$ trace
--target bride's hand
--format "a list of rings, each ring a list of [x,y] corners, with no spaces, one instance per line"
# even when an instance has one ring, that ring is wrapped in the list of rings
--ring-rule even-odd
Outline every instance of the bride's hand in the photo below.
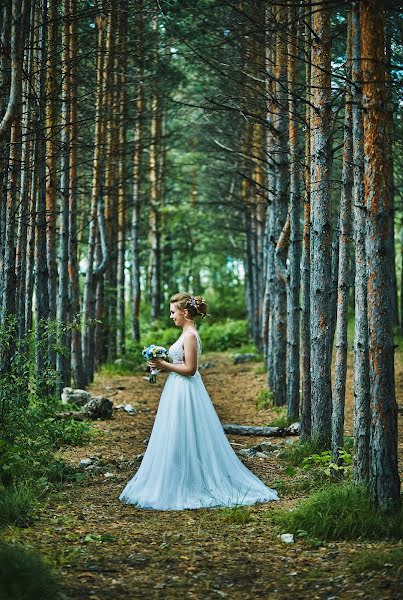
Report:
[[[164,365],[162,359],[160,359],[156,358],[148,362],[148,365],[152,368],[160,369],[164,369]]]

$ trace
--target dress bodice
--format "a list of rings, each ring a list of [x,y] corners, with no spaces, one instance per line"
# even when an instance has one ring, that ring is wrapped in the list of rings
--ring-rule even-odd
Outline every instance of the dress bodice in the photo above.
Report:
[[[183,364],[184,360],[184,332],[175,343],[170,346],[168,351],[169,355],[172,360],[173,364]],[[197,365],[201,352],[201,341],[198,332],[195,330],[194,332],[196,336],[197,348]]]

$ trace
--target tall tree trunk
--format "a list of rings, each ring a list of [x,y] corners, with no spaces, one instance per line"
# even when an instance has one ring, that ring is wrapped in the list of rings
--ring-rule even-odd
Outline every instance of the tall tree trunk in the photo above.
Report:
[[[106,149],[105,172],[105,213],[108,235],[108,244],[111,251],[111,259],[108,265],[106,274],[105,297],[103,323],[104,335],[102,336],[107,346],[107,358],[113,361],[116,357],[117,294],[117,244],[118,224],[117,169],[118,129],[117,125],[118,113],[117,99],[118,95],[117,88],[117,41],[119,34],[120,6],[110,9],[107,39],[106,89]]]
[[[69,38],[70,46],[70,120],[71,142],[69,182],[69,259],[68,263],[71,298],[71,318],[75,324],[71,331],[71,364],[74,387],[81,389],[86,386],[82,354],[82,343],[79,319],[80,311],[80,293],[79,270],[77,252],[77,158],[78,136],[78,120],[77,75],[78,61],[77,52],[78,44],[77,21],[77,0],[70,0],[71,4],[70,34]]]
[[[311,385],[310,362],[310,219],[310,159],[311,153],[310,149],[311,131],[311,17],[310,10],[305,17],[305,35],[304,46],[306,66],[305,75],[306,96],[308,101],[305,108],[305,167],[304,171],[305,181],[304,204],[304,219],[302,245],[301,272],[301,383],[302,395],[301,418],[301,440],[305,441],[311,437]]]
[[[275,119],[274,124],[276,131],[275,154],[277,166],[276,173],[276,185],[274,203],[274,239],[277,244],[287,217],[289,176],[288,153],[287,93],[287,49],[283,33],[280,29],[276,36],[276,57],[275,61],[276,95]],[[287,295],[285,281],[278,276],[274,282],[272,317],[272,359],[273,379],[272,383],[273,403],[277,405],[285,405],[287,400],[286,367],[287,333]],[[287,21],[286,9],[282,7],[276,7],[276,24],[281,29]]]
[[[361,53],[359,2],[354,2],[352,9],[352,97],[353,143],[353,207],[355,258],[355,311],[354,334],[354,440],[355,447],[354,456],[354,479],[356,483],[365,482],[369,479],[370,404],[368,349],[367,285],[365,241],[365,228],[364,163],[362,97]]]
[[[345,397],[347,366],[347,354],[348,344],[347,335],[349,286],[350,270],[349,266],[351,210],[353,177],[352,148],[352,112],[350,83],[351,79],[351,11],[348,15],[346,81],[344,131],[344,146],[342,176],[342,185],[339,216],[339,245],[338,278],[337,310],[336,325],[336,348],[332,421],[332,453],[334,462],[339,463],[339,449],[343,448]]]
[[[118,76],[119,104],[119,143],[118,188],[118,253],[117,276],[117,351],[120,355],[125,353],[125,336],[126,332],[125,321],[125,268],[126,246],[126,150],[127,137],[126,135],[127,115],[127,34],[128,8],[125,0],[122,0],[120,8],[119,44],[120,64]]]
[[[57,244],[56,239],[57,217],[57,180],[58,176],[57,167],[58,142],[57,138],[58,116],[58,93],[59,95],[57,70],[58,52],[58,0],[48,0],[49,19],[47,52],[46,111],[46,197],[47,253],[49,308],[49,317],[52,321],[56,321],[57,309]],[[49,360],[52,368],[56,368],[56,353],[51,346],[49,352]]]
[[[397,459],[397,408],[395,394],[394,361],[394,349],[391,316],[391,296],[389,277],[390,272],[388,244],[391,199],[388,187],[388,171],[387,156],[378,149],[387,148],[387,118],[385,109],[386,97],[384,39],[384,6],[373,0],[363,0],[360,7],[363,90],[364,160],[364,188],[367,207],[366,244],[368,280],[367,284],[368,306],[370,380],[372,421],[370,482],[374,502],[382,509],[389,512],[399,511],[401,506],[399,477]]]
[[[91,203],[87,258],[87,269],[84,289],[83,308],[83,315],[84,319],[82,332],[83,358],[86,382],[92,382],[94,373],[94,368],[95,328],[93,322],[95,318],[95,296],[97,283],[94,272],[95,268],[95,256],[98,231],[98,205],[102,191],[102,166],[104,154],[105,130],[103,113],[105,90],[105,78],[104,74],[105,58],[105,33],[107,18],[102,12],[96,22],[98,30],[97,41],[97,86],[95,116],[95,126],[94,149],[92,177]]]
[[[137,27],[136,25],[138,47],[137,52],[138,67],[137,96],[136,108],[137,108],[134,136],[133,177],[133,189],[132,193],[133,201],[133,208],[131,224],[131,228],[132,274],[133,289],[132,322],[132,337],[135,342],[140,342],[140,305],[141,297],[140,274],[139,237],[140,214],[141,202],[141,188],[143,141],[144,84],[143,83],[144,71],[143,4],[142,0],[139,0],[137,13]]]
[[[331,283],[331,110],[330,82],[331,64],[330,10],[317,0],[313,3],[312,28],[312,99],[314,106],[311,125],[311,238],[310,256],[315,258],[311,262],[310,298],[311,310],[311,387],[312,409],[312,437],[316,438],[319,444],[325,447],[330,447],[331,437],[331,414],[332,410],[331,387],[331,354],[330,331],[331,319],[330,308],[332,288]]]
[[[289,124],[290,172],[290,234],[287,301],[287,404],[288,418],[293,422],[299,419],[300,389],[300,269],[301,243],[300,220],[300,195],[298,133],[298,122],[296,88],[297,78],[298,32],[297,26],[298,20],[297,2],[288,8],[290,32],[290,40],[288,44]]]
[[[62,92],[61,141],[61,199],[60,241],[59,278],[57,309],[57,318],[60,326],[59,343],[67,350],[63,353],[57,353],[57,368],[59,379],[59,387],[69,386],[71,374],[70,365],[71,360],[67,327],[69,323],[70,298],[68,264],[69,257],[70,191],[70,166],[71,144],[71,77],[70,36],[71,0],[63,0],[62,9],[63,13],[62,26]]]

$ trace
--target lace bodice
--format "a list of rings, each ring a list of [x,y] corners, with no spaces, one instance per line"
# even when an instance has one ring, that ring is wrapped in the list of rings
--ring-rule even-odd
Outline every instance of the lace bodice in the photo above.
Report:
[[[174,344],[170,346],[168,351],[169,355],[173,362],[173,364],[183,364],[184,360],[184,333],[183,333]],[[197,365],[198,363],[201,352],[201,342],[200,337],[197,331],[195,330],[196,339],[197,345]]]

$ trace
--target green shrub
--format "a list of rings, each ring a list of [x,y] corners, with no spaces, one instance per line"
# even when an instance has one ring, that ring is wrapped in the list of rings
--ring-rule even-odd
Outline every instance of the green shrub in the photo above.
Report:
[[[255,403],[257,410],[259,410],[267,408],[271,406],[272,404],[272,392],[267,389],[262,389],[257,393]]]
[[[230,523],[234,523],[241,524],[246,523],[252,520],[251,512],[249,508],[244,506],[236,506],[232,507],[228,507],[220,509],[223,520]]]
[[[203,350],[207,352],[214,351],[224,351],[233,348],[238,348],[245,344],[251,344],[248,328],[248,322],[244,320],[236,320],[226,319],[226,320],[211,324],[203,323],[200,326],[200,333],[203,345]]]
[[[385,570],[385,565],[393,566],[395,574],[399,575],[399,574],[403,573],[403,547],[383,550],[379,548],[375,550],[367,549],[361,551],[358,555],[354,554],[349,556],[349,567],[355,572],[361,573],[364,571],[368,571]]]
[[[41,557],[19,546],[0,541],[0,600],[31,600],[35,599],[48,600],[56,600],[61,598],[61,588],[58,577],[49,564]]]
[[[278,415],[269,421],[268,426],[275,427],[284,428],[288,427],[291,423],[287,415],[287,409],[282,407],[274,407],[274,413],[275,411]]]
[[[338,484],[330,484],[300,502],[296,508],[290,511],[278,510],[269,512],[272,519],[286,531],[302,537],[307,537],[321,540],[354,539],[400,539],[403,534],[403,511],[393,516],[377,510],[373,507],[368,489],[364,486],[358,486],[349,481]]]
[[[4,488],[0,490],[0,528],[11,523],[20,527],[25,527],[32,524],[35,512],[38,505],[38,501],[36,491],[24,483],[19,483],[18,485],[11,487]]]

